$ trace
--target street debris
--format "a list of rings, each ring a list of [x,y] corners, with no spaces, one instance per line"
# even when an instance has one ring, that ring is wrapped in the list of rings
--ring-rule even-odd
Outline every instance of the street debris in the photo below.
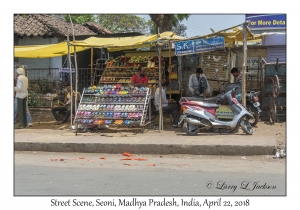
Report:
[[[124,165],[131,166],[135,166],[137,164],[130,164],[124,163]]]
[[[273,159],[277,159],[284,158],[286,157],[286,153],[285,149],[280,149],[282,150],[278,149],[277,148],[276,154],[273,156],[272,157]]]
[[[134,158],[134,160],[142,161],[146,160],[146,158]]]
[[[133,158],[121,158],[123,159],[119,159],[122,160],[133,160]]]
[[[240,157],[243,159],[246,159],[246,157],[244,156]]]
[[[123,154],[123,156],[131,157],[132,155],[132,154],[125,152],[121,153]]]
[[[107,159],[103,156],[98,159],[104,160]]]
[[[147,164],[147,166],[156,166],[156,164]]]

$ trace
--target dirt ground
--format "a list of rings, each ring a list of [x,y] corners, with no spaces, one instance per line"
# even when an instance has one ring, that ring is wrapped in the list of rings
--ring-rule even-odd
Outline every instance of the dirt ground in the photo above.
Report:
[[[41,109],[35,108],[31,108],[30,111],[32,117],[32,121],[33,127],[28,127],[25,129],[47,129],[58,130],[69,129],[69,125],[68,123],[61,125],[54,125],[55,121],[56,122],[51,112],[51,109],[47,108],[39,108]],[[285,149],[286,143],[286,122],[278,122],[273,125],[271,124],[267,121],[259,121],[257,125],[254,127],[254,131],[256,135],[265,136],[275,136],[276,138],[277,148],[280,149]],[[164,130],[169,130],[169,131],[173,130],[178,132],[178,129],[174,129],[171,125],[170,120],[168,116],[167,115],[165,120],[164,118]],[[106,132],[115,132],[115,130],[109,130]],[[19,125],[17,124],[19,123],[15,124],[15,128]],[[242,133],[242,129],[238,129],[240,130],[238,131]],[[138,131],[140,129],[134,129]],[[124,130],[121,131],[124,132]]]

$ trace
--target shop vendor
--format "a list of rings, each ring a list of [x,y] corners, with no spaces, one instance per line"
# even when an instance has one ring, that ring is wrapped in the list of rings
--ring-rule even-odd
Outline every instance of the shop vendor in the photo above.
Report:
[[[135,86],[136,87],[146,87],[148,84],[148,78],[145,74],[145,72],[144,68],[140,67],[139,67],[136,74],[131,78],[131,85]]]

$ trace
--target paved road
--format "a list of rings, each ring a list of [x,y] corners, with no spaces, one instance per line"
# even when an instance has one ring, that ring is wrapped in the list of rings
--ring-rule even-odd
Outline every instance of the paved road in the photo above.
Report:
[[[134,196],[150,196],[154,195],[171,196],[226,195],[232,196],[245,195],[286,195],[286,188],[285,159],[272,159],[267,156],[248,156],[244,157],[236,156],[204,156],[182,155],[167,155],[163,156],[151,155],[134,155],[130,157],[136,159],[128,160],[122,160],[127,157],[120,154],[71,153],[22,152],[15,152],[14,189],[14,195],[53,195],[57,196],[66,195],[77,196],[81,195],[98,196],[123,196],[127,195]]]

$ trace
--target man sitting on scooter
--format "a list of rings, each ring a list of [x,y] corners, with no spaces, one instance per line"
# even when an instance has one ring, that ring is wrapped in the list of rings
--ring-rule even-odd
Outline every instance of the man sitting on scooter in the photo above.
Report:
[[[193,96],[198,96],[202,94],[203,92],[203,98],[205,98],[210,95],[210,87],[206,77],[203,73],[203,69],[201,68],[197,68],[195,72],[195,74],[192,74],[189,79],[189,89],[192,93]]]

